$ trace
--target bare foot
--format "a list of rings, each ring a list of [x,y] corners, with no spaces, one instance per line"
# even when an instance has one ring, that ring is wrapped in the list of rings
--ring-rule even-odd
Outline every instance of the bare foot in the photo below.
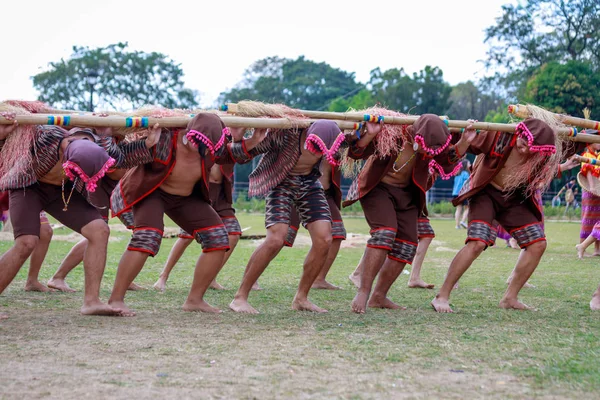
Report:
[[[500,309],[501,308],[507,309],[526,310],[531,310],[531,307],[528,306],[523,303],[522,303],[515,299],[514,300],[502,299],[499,304]]]
[[[38,281],[34,282],[27,282],[24,288],[25,291],[38,292],[54,292],[57,290],[50,288],[49,288],[44,285]]]
[[[313,289],[335,290],[339,290],[342,288],[341,287],[334,285],[330,283],[325,280],[321,281],[315,281],[311,287]]]
[[[113,304],[111,305],[105,304],[99,301],[91,303],[85,304],[81,309],[81,314],[84,315],[112,316],[126,316],[123,309]]]
[[[230,303],[229,308],[236,312],[254,314],[258,314],[259,312],[250,305],[247,300],[241,299],[237,299],[233,298],[235,299]]]
[[[254,291],[258,291],[263,290],[259,285],[258,281],[256,281],[253,285],[251,289],[252,290]]]
[[[120,315],[127,317],[132,317],[136,315],[136,312],[127,307],[123,301],[109,301],[109,305],[114,309],[119,310],[121,311]]]
[[[519,247],[517,240],[513,238],[512,237],[509,241],[510,247],[514,249],[521,250],[520,245]]]
[[[0,320],[8,319],[9,318],[8,314],[4,313],[0,313]]]
[[[352,274],[347,278],[353,283],[355,287],[359,289],[360,287],[360,275],[356,275]]]
[[[155,284],[154,283],[153,288],[159,291],[164,292],[166,291],[166,279],[160,278],[159,278]]]
[[[373,294],[369,300],[368,303],[368,307],[372,308],[393,309],[397,309],[406,310],[406,307],[402,307],[388,299],[387,297],[381,297],[374,294]]]
[[[436,286],[433,284],[428,284],[423,281],[424,280],[418,279],[420,280],[410,281],[408,283],[408,287],[411,288],[417,288],[432,289]]]
[[[577,251],[577,254],[579,259],[584,259],[585,249],[582,244],[579,244],[575,246]]]
[[[70,288],[64,279],[57,279],[53,278],[49,280],[47,284],[49,288],[52,288],[62,292],[75,292],[77,291],[71,288]]]
[[[596,311],[600,310],[600,296],[595,296],[597,295],[593,296],[591,301],[590,302],[590,309],[594,311]],[[0,318],[1,320],[1,315]]]
[[[133,282],[128,286],[127,290],[130,291],[135,291],[146,290],[145,288]]]
[[[226,288],[221,285],[214,280],[213,280],[210,285],[209,287],[210,289],[219,290],[226,290]]]
[[[591,256],[593,257],[597,257],[600,256],[600,252],[598,252],[594,251]]]
[[[182,307],[184,311],[191,312],[198,312],[215,313],[219,313],[223,312],[220,309],[213,307],[207,303],[203,300],[200,302],[194,303],[188,300],[184,303],[183,307]]]
[[[307,311],[319,313],[327,313],[328,311],[317,306],[311,302],[307,299],[301,300],[297,300],[296,297],[293,301],[292,305],[292,309],[299,311]]]
[[[367,304],[368,299],[369,295],[365,293],[359,291],[356,295],[351,304],[352,311],[356,313],[363,314],[366,312]]]
[[[431,304],[435,311],[439,313],[452,313],[454,312],[450,306],[448,301],[449,300],[440,298],[438,294],[432,301]]]
[[[459,289],[459,284],[457,283],[453,286],[453,290]]]

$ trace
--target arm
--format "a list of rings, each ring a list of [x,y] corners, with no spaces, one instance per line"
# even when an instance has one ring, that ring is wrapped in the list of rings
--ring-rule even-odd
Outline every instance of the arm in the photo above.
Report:
[[[98,144],[106,150],[110,157],[116,159],[115,168],[124,169],[128,169],[139,165],[153,162],[154,158],[151,148],[155,146],[160,138],[161,129],[157,123],[148,132],[147,137],[128,143],[122,142],[117,145],[111,136],[102,136]],[[113,132],[103,132],[105,135]]]
[[[382,127],[380,123],[366,122],[366,133],[363,129],[363,135],[357,140],[350,144],[348,154],[349,157],[355,159],[365,159],[372,155],[375,151],[375,147],[373,141],[377,135],[381,132]]]
[[[283,132],[271,135],[267,135],[268,129],[255,129],[251,137],[247,139],[243,139],[243,133],[246,129],[241,127],[241,131],[236,128],[231,130],[233,142],[228,143],[215,155],[219,164],[236,163],[244,164],[260,154],[263,154],[273,149],[274,144],[277,138],[276,136],[284,134]]]

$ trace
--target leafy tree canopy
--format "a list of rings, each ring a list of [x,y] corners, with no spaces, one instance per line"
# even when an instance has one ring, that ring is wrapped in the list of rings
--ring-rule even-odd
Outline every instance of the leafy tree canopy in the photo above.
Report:
[[[197,92],[184,88],[182,68],[164,55],[156,52],[127,51],[128,43],[117,43],[102,48],[74,47],[71,58],[49,63],[49,70],[32,77],[34,86],[40,93],[39,99],[56,107],[81,110],[90,110],[90,92],[93,88],[94,103],[92,108],[97,106],[119,110],[123,109],[138,108],[146,104],[159,105],[169,108],[195,108],[198,104]],[[92,87],[88,81],[88,76],[97,76],[97,83]]]

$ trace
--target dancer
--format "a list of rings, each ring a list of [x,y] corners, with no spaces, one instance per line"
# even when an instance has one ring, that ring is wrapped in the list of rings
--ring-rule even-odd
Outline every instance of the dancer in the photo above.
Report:
[[[320,120],[315,122],[307,129],[287,130],[270,134],[263,143],[245,157],[245,161],[262,153],[265,153],[256,169],[250,175],[250,195],[266,195],[266,211],[265,224],[267,231],[266,239],[253,253],[249,261],[241,284],[230,306],[233,311],[247,313],[259,313],[256,309],[249,304],[248,297],[252,286],[282,248],[290,225],[292,205],[296,207],[303,225],[310,233],[312,244],[304,262],[302,277],[292,304],[294,310],[318,312],[322,313],[327,311],[309,301],[308,292],[325,264],[332,241],[331,212],[321,183],[319,165],[323,156],[331,164],[337,164],[337,154],[345,136],[334,121]]]
[[[165,213],[183,229],[192,234],[203,250],[196,264],[192,286],[183,307],[183,311],[196,311],[216,313],[221,311],[204,301],[205,292],[222,267],[225,253],[230,247],[226,228],[216,211],[210,206],[209,181],[210,169],[215,162],[230,163],[232,151],[249,151],[264,139],[265,130],[256,130],[252,138],[242,141],[237,149],[231,149],[225,141],[228,130],[217,115],[208,113],[198,113],[188,124],[185,130],[165,130],[161,133],[160,140],[153,150],[153,161],[133,169],[121,179],[111,198],[112,215],[118,216],[129,210],[133,211],[134,225],[133,234],[128,246],[119,263],[115,281],[109,304],[122,310],[125,316],[134,316],[135,312],[125,305],[125,295],[129,285],[140,272],[149,256],[154,257],[159,251],[164,228],[163,217]]]
[[[147,139],[120,146],[114,145],[109,137],[103,137],[92,130],[77,128],[69,131],[57,126],[26,127],[35,130],[31,147],[33,164],[15,163],[0,178],[0,190],[10,190],[10,211],[15,240],[14,244],[0,259],[0,293],[10,284],[25,261],[31,254],[39,242],[40,232],[40,212],[44,210],[65,225],[87,238],[89,242],[84,258],[85,280],[84,303],[80,313],[87,315],[120,315],[122,310],[102,303],[99,297],[100,285],[105,266],[109,229],[96,208],[87,201],[88,193],[94,192],[98,181],[112,165],[121,166],[152,157],[148,150],[158,138],[159,128],[155,126]],[[16,128],[16,124],[0,126],[0,155],[6,157],[15,155],[3,153],[5,141],[9,133]],[[14,119],[14,115],[4,114],[5,118]],[[110,128],[101,132],[106,134]]]
[[[466,139],[468,133],[462,136],[460,141],[454,146],[450,144],[451,136],[447,127],[438,116],[431,114],[424,114],[411,126],[406,129],[398,142],[399,151],[395,149],[389,156],[381,157],[376,154],[373,140],[381,133],[382,125],[367,122],[367,132],[351,146],[349,153],[350,157],[367,159],[364,167],[351,186],[344,206],[348,206],[360,200],[367,221],[371,229],[371,235],[361,262],[361,281],[360,288],[352,303],[352,310],[357,313],[365,313],[367,307],[388,308],[400,308],[387,297],[387,293],[407,263],[411,264],[417,250],[418,231],[417,226],[418,217],[425,212],[425,193],[427,189],[430,169],[439,173],[446,180],[457,172],[457,163],[468,146]],[[371,296],[372,283],[379,272],[377,284]]]
[[[240,225],[235,215],[232,196],[233,188],[233,180],[234,164],[228,164],[220,165],[216,164],[211,167],[209,180],[211,204],[214,209],[227,229],[230,251],[226,252],[222,262],[224,266],[235,249],[242,233]],[[166,289],[166,284],[171,271],[189,245],[193,242],[194,237],[188,233],[182,230],[172,248],[162,272],[153,287],[156,289],[164,292]],[[214,280],[211,283],[209,287],[216,290],[224,290],[225,288]]]
[[[499,305],[500,307],[524,310],[530,308],[518,300],[518,293],[536,268],[546,248],[546,240],[542,223],[543,219],[537,198],[541,190],[546,188],[556,173],[561,153],[557,146],[556,136],[552,128],[541,120],[530,118],[518,124],[515,134],[489,131],[479,133],[470,145],[468,151],[476,155],[483,154],[482,160],[475,165],[468,191],[453,200],[455,205],[469,198],[470,204],[468,237],[465,244],[452,261],[441,289],[432,302],[433,308],[438,312],[453,312],[449,304],[449,296],[454,286],[476,258],[491,244],[492,234],[492,224],[495,219],[513,235],[522,249],[509,285]]]

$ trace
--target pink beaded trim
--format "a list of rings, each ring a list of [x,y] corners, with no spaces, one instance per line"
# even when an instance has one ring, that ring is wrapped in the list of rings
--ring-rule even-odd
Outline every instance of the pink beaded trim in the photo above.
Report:
[[[326,145],[320,137],[314,134],[311,134],[307,136],[305,143],[306,148],[311,152],[316,154],[321,153],[325,156],[328,162],[333,166],[339,166],[341,162],[335,159],[335,155],[339,149],[341,145],[345,139],[345,135],[342,133],[340,133],[332,145],[331,149],[327,149]]]
[[[90,192],[94,192],[97,187],[97,183],[116,162],[114,158],[109,158],[100,170],[92,177],[88,177],[86,173],[75,163],[71,161],[64,162],[62,166],[64,170],[66,175],[71,181],[75,181],[76,177],[74,172],[85,182],[87,191]]]
[[[521,122],[516,126],[515,133],[521,137],[527,140],[530,152],[538,152],[544,155],[552,155],[556,153],[556,147],[553,145],[533,145],[534,141],[533,135],[528,128],[525,123]]]
[[[429,164],[429,169],[432,174],[434,173],[438,173],[440,177],[444,180],[448,180],[452,177],[458,174],[462,166],[459,162],[450,173],[451,174],[446,174],[444,171],[443,167],[436,161],[435,160],[431,160]]]
[[[196,148],[198,145],[201,142],[205,144],[209,150],[212,156],[224,145],[226,136],[230,136],[230,131],[227,127],[222,130],[222,134],[219,140],[215,146],[212,142],[206,135],[200,132],[195,130],[191,130],[186,133],[186,137]]]
[[[448,135],[447,141],[440,147],[436,149],[428,148],[430,147],[426,146],[424,138],[420,135],[416,135],[415,137],[415,141],[431,156],[436,156],[442,153],[450,144],[452,137],[451,135]]]

